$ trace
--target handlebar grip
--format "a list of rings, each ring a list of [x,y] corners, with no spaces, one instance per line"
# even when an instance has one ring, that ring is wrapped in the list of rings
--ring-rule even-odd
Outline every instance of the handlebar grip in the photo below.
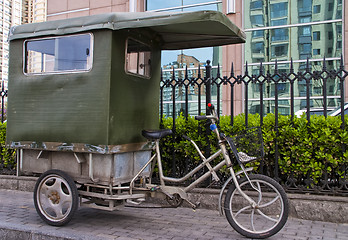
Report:
[[[207,119],[207,116],[203,115],[198,115],[200,116],[195,116],[195,119],[198,120],[203,120]]]
[[[208,103],[207,105],[210,110],[213,110],[214,109],[214,105],[212,103]]]

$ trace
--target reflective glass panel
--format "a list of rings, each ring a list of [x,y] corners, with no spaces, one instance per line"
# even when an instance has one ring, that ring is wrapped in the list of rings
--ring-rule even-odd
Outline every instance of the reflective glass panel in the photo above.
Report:
[[[25,61],[24,72],[28,74],[48,73],[72,71],[86,71],[91,69],[92,65],[92,34],[82,34],[80,35],[76,35],[30,40],[25,42]]]
[[[285,18],[287,22],[286,24],[295,24],[309,22],[317,22],[331,20],[342,19],[342,1],[340,0],[321,1],[305,0],[256,0],[245,0],[244,2],[245,30],[261,24],[266,27],[269,26],[285,25],[284,22],[278,22]],[[261,21],[260,16],[264,16]],[[257,15],[260,17],[253,17]]]

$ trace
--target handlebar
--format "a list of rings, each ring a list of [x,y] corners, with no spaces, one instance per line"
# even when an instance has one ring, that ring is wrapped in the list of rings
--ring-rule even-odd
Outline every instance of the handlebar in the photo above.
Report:
[[[200,116],[195,116],[195,119],[198,120],[203,120],[207,119],[207,116],[203,115],[198,115]]]
[[[197,120],[201,120],[210,119],[217,121],[218,119],[218,117],[215,111],[214,105],[210,103],[208,103],[207,106],[210,111],[211,111],[211,115],[203,115],[195,116],[196,121]]]

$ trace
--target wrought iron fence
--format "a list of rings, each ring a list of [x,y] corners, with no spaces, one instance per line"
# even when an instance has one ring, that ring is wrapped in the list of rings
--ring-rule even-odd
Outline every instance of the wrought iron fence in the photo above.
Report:
[[[1,92],[0,91],[1,99],[1,123],[3,123],[5,121],[6,117],[5,98],[6,100],[7,96],[7,89],[5,89],[5,87],[3,83],[2,81]]]
[[[323,116],[327,117],[330,104],[338,104],[342,113],[346,111],[344,102],[345,96],[344,83],[348,73],[343,66],[343,57],[336,69],[328,69],[325,59],[322,64],[322,69],[318,71],[312,71],[310,61],[306,62],[303,70],[295,72],[292,60],[287,71],[280,71],[276,62],[273,72],[265,71],[261,63],[258,72],[249,75],[247,63],[244,75],[236,75],[232,63],[230,76],[220,76],[220,66],[212,70],[209,60],[204,68],[195,69],[196,76],[190,73],[190,69],[186,69],[181,77],[175,77],[175,69],[172,70],[172,77],[166,78],[162,72],[160,87],[160,112],[161,126],[165,116],[174,118],[172,128],[175,133],[176,125],[176,118],[180,113],[187,119],[190,114],[197,115],[208,111],[205,103],[216,102],[217,113],[221,114],[221,88],[229,87],[230,98],[234,100],[234,89],[239,85],[243,86],[244,100],[245,127],[249,125],[249,112],[260,114],[260,126],[264,125],[265,113],[274,112],[275,147],[271,166],[264,166],[262,161],[258,170],[280,181],[288,191],[297,192],[309,192],[342,195],[348,195],[348,162],[346,150],[346,143],[342,139],[341,156],[340,160],[342,164],[337,168],[334,163],[325,163],[326,170],[322,178],[315,181],[308,174],[301,179],[295,178],[291,172],[286,176],[280,173],[279,164],[281,156],[279,152],[279,136],[279,114],[284,112],[278,110],[282,107],[281,101],[288,100],[288,111],[291,121],[295,121],[296,99],[302,100],[301,106],[305,106],[306,112],[307,126],[311,123],[310,109],[314,106],[312,101],[317,99],[321,100]],[[181,166],[179,159],[175,159],[175,155],[170,159],[174,175],[178,173],[187,171],[194,164],[186,161]],[[7,96],[7,91],[2,85],[1,92],[1,121],[5,121],[5,100]],[[340,127],[343,131],[342,138],[348,137],[346,121],[343,113],[340,117],[341,123]],[[208,136],[211,132],[203,127],[199,132]],[[231,116],[236,115],[233,102],[230,106]],[[164,112],[164,106],[170,102],[170,111]],[[331,86],[337,90],[334,94],[327,89]],[[195,104],[195,111],[190,113],[190,105]],[[230,117],[230,126],[234,125],[234,118]],[[181,96],[182,100],[178,104],[178,99],[176,95]],[[208,146],[204,153],[209,154],[210,149]],[[314,96],[315,90],[321,96]],[[255,107],[251,102],[259,104]],[[301,87],[302,91],[295,91]],[[284,97],[285,91],[288,95]],[[166,100],[166,90],[168,94]],[[195,99],[191,98],[193,94]],[[290,162],[294,161],[290,158]],[[338,174],[332,170],[339,172]]]
[[[336,69],[327,67],[327,63],[324,57],[321,70],[313,71],[309,59],[302,65],[302,69],[295,73],[293,60],[290,62],[287,71],[280,70],[276,61],[273,72],[265,71],[261,62],[258,71],[252,72],[255,74],[249,74],[246,63],[244,75],[236,75],[232,63],[230,76],[220,76],[220,66],[212,77],[209,60],[204,68],[204,77],[199,66],[196,76],[190,76],[189,69],[185,69],[181,78],[175,77],[175,71],[173,67],[171,77],[165,78],[162,72],[160,91],[160,120],[163,127],[163,117],[173,117],[172,130],[176,131],[176,118],[180,113],[187,119],[190,113],[196,115],[209,111],[205,108],[207,102],[215,101],[218,113],[221,114],[221,90],[224,86],[229,88],[230,98],[234,100],[234,88],[241,84],[244,94],[244,102],[245,126],[249,125],[249,112],[258,113],[261,127],[263,126],[266,113],[274,112],[274,130],[275,134],[274,145],[274,162],[266,166],[261,162],[258,171],[271,176],[281,182],[288,191],[319,193],[342,195],[348,195],[348,157],[346,151],[346,140],[341,139],[341,145],[340,166],[335,168],[329,163],[325,165],[326,169],[320,179],[314,179],[308,172],[301,177],[294,177],[291,171],[287,174],[281,173],[279,163],[281,156],[279,152],[279,135],[279,118],[283,112],[279,111],[281,101],[287,100],[288,115],[291,119],[290,124],[294,123],[296,118],[295,111],[296,107],[305,106],[307,125],[311,125],[311,110],[319,99],[322,106],[322,114],[327,118],[331,107],[335,105],[340,106],[341,113],[345,112],[344,82],[348,74],[343,65],[343,56]],[[171,174],[175,176],[188,171],[192,163],[175,158],[174,151],[170,159],[166,159],[171,163]],[[196,89],[196,113],[192,113],[189,105],[193,103],[189,96],[192,89]],[[342,132],[347,132],[344,114],[340,114]],[[170,103],[171,111],[164,112],[165,104],[168,104],[168,94]],[[230,107],[231,116],[235,115],[235,111],[233,101]],[[215,96],[212,100],[211,89],[215,89]],[[253,108],[252,102],[259,101],[257,107]],[[230,117],[230,125],[234,126],[234,118]],[[183,100],[177,104],[179,94]],[[209,156],[209,148],[203,151]],[[283,88],[288,89],[284,95]],[[290,156],[290,163],[294,163]],[[205,133],[209,135],[209,129]],[[272,92],[271,96],[266,94]],[[335,173],[334,171],[340,172],[340,174]]]

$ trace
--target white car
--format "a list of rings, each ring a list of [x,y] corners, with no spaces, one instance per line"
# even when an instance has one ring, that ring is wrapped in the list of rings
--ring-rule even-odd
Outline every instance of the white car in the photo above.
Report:
[[[310,108],[310,115],[324,115],[324,108]],[[306,107],[305,109],[302,109],[295,112],[295,117],[296,115],[299,119],[301,116],[301,115],[306,113],[307,111]],[[330,116],[329,113],[335,109],[333,108],[329,108],[328,106],[327,111],[327,115]]]
[[[333,110],[328,113],[329,116],[340,116],[341,114],[341,106]],[[344,108],[344,115],[348,115],[348,103],[345,103]]]

